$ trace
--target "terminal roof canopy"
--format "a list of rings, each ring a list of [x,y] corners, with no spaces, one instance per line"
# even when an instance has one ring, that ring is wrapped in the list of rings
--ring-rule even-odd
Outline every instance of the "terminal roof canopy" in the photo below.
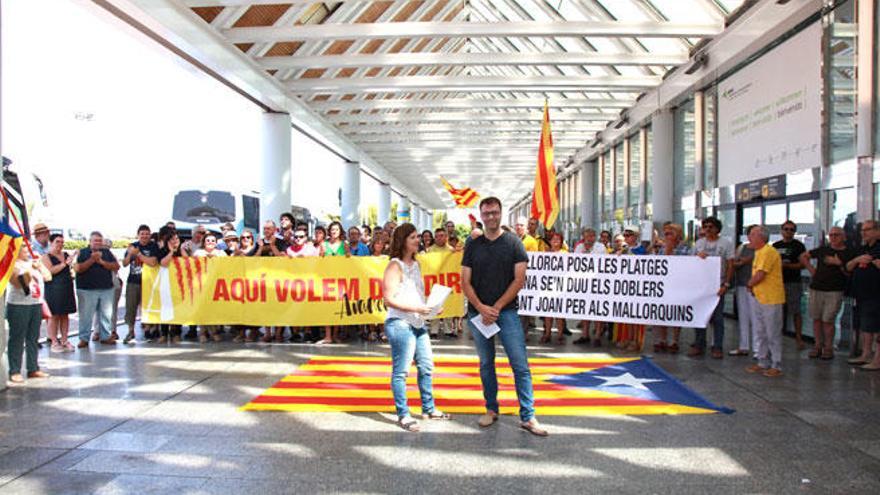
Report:
[[[638,97],[660,84],[665,72],[688,61],[691,49],[702,40],[722,33],[727,17],[743,0],[454,0],[343,1],[325,2],[290,0],[177,0],[253,61],[255,65],[338,130],[433,208],[453,206],[439,179],[442,174],[457,187],[470,187],[510,202],[529,192],[533,184],[543,104],[549,102],[557,166],[563,166],[574,151],[591,141],[597,132],[616,122]]]

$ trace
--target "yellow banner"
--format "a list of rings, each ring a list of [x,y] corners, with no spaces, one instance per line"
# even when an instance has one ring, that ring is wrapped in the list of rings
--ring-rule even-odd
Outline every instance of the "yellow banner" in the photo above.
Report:
[[[194,324],[212,325],[233,324],[260,326],[315,326],[383,323],[386,312],[382,292],[382,280],[388,257],[273,258],[269,257],[189,258],[179,257],[166,268],[144,267],[142,285],[142,318],[145,323]],[[453,288],[439,317],[461,316],[464,312],[464,299],[461,287],[461,253],[432,253],[418,256],[427,294],[436,283]]]

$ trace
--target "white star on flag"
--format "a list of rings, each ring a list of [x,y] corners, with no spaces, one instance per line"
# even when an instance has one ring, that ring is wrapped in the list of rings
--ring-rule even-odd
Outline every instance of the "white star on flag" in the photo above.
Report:
[[[619,386],[626,386],[642,390],[649,391],[649,389],[643,384],[657,382],[661,382],[664,380],[654,379],[641,379],[628,372],[615,376],[596,376],[596,378],[606,381],[602,386],[606,387]]]

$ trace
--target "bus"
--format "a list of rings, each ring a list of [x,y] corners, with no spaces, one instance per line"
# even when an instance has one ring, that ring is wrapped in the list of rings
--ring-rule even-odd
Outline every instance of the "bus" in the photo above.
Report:
[[[190,237],[193,228],[199,225],[204,226],[210,232],[221,233],[220,227],[227,223],[231,223],[239,234],[245,227],[256,233],[260,233],[260,196],[258,191],[238,192],[223,190],[208,190],[189,189],[178,191],[174,197],[171,217],[182,239]]]

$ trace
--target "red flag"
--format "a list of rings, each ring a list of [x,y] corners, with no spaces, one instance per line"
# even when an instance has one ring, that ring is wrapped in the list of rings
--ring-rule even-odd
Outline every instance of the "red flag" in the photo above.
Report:
[[[531,208],[531,217],[539,220],[548,229],[552,227],[559,213],[559,205],[556,178],[556,170],[553,164],[553,145],[549,117],[549,111],[547,103],[545,102],[536,173]]]

